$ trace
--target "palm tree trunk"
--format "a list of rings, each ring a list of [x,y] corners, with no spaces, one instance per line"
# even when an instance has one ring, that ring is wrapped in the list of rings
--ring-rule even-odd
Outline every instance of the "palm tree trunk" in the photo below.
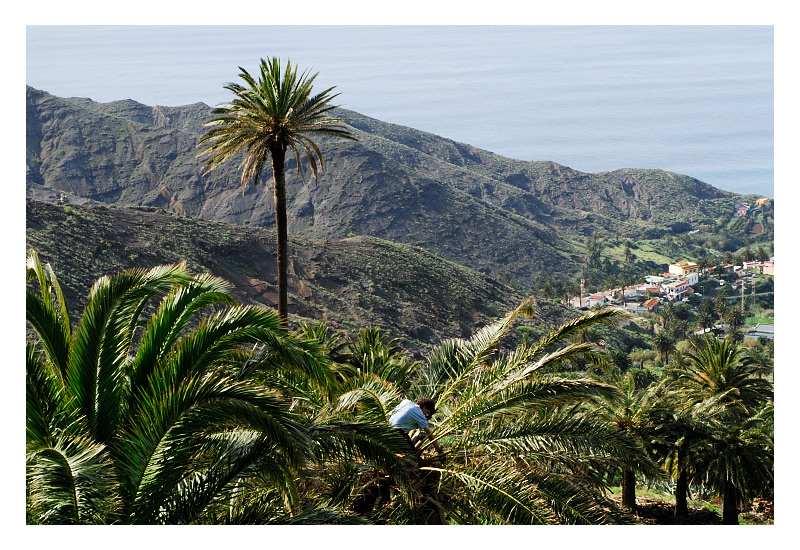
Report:
[[[272,161],[274,181],[274,196],[277,240],[278,301],[278,314],[284,322],[288,320],[288,304],[287,281],[288,259],[288,235],[286,205],[285,170],[284,164],[285,160],[285,149],[279,145],[274,145],[270,147]]]
[[[632,510],[636,510],[637,507],[636,503],[635,482],[635,474],[633,470],[624,469],[622,472],[621,488],[622,492],[622,505]]]
[[[683,447],[679,447],[677,451],[677,463],[679,471],[676,481],[675,495],[676,499],[675,517],[688,517],[688,506],[687,502],[688,484],[688,475],[685,467],[687,450]]]
[[[733,483],[727,480],[723,492],[723,504],[722,525],[738,525],[737,491]]]
[[[675,494],[676,498],[675,517],[688,517],[688,506],[687,501],[688,485],[687,474],[684,468],[681,470],[676,481],[676,485]]]

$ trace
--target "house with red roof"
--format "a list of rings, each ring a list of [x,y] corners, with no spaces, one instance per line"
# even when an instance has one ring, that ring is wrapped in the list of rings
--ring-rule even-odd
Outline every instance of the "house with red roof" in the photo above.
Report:
[[[682,279],[674,281],[668,283],[662,284],[661,288],[670,300],[680,299],[689,289],[688,279]]]

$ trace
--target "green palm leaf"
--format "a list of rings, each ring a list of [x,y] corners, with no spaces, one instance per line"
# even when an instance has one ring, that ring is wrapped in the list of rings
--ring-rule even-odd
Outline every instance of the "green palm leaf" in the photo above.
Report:
[[[121,406],[124,387],[124,376],[134,329],[139,320],[139,316],[147,301],[153,296],[167,292],[173,285],[185,282],[189,277],[184,265],[158,267],[148,270],[135,269],[117,275],[112,278],[104,277],[97,281],[90,292],[89,301],[74,334],[66,376],[67,391],[87,420],[91,435],[101,442],[110,442],[113,436],[121,416]]]
[[[102,446],[80,437],[70,435],[66,437],[57,437],[50,446],[29,446],[27,457],[27,484],[29,512],[40,524],[93,524],[113,522],[119,510],[120,502],[118,496],[116,474],[111,460]]]
[[[35,250],[30,249],[27,261],[27,281],[37,280],[39,293],[38,297],[31,289],[26,289],[26,319],[37,334],[49,361],[55,366],[61,376],[66,371],[71,337],[71,325],[67,308],[61,289],[55,274],[49,264],[43,266]]]

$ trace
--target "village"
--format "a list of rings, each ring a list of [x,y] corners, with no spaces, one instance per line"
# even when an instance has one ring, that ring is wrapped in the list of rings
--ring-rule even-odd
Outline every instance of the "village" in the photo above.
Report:
[[[581,309],[610,306],[621,307],[632,314],[657,313],[659,308],[669,303],[682,302],[697,306],[705,295],[696,289],[700,286],[713,289],[713,295],[721,287],[729,285],[737,294],[728,296],[729,300],[739,296],[741,311],[745,312],[745,298],[755,295],[757,277],[763,275],[774,276],[774,257],[770,257],[768,261],[743,261],[741,265],[726,264],[720,267],[701,268],[696,262],[681,260],[668,266],[668,272],[643,277],[644,281],[638,284],[591,293],[586,293],[581,280],[581,295],[570,298],[569,305],[574,308]],[[744,338],[774,338],[774,324],[759,323],[747,328]],[[721,325],[714,328],[725,329]],[[712,329],[706,329],[697,332],[704,332]]]

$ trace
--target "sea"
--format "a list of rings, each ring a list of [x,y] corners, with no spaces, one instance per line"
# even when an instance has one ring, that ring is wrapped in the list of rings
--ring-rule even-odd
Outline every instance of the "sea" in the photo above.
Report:
[[[334,87],[336,104],[380,120],[426,131],[512,158],[555,162],[587,173],[629,168],[663,169],[691,176],[724,190],[774,198],[774,32],[773,26],[690,25],[562,26],[359,25],[355,26],[100,26],[31,26],[26,27],[26,84],[61,97],[86,97],[103,102],[132,99],[148,105],[174,106],[202,102],[212,106],[232,98],[222,85],[238,81],[239,66],[254,73],[262,57],[280,57],[316,74],[315,89]]]

